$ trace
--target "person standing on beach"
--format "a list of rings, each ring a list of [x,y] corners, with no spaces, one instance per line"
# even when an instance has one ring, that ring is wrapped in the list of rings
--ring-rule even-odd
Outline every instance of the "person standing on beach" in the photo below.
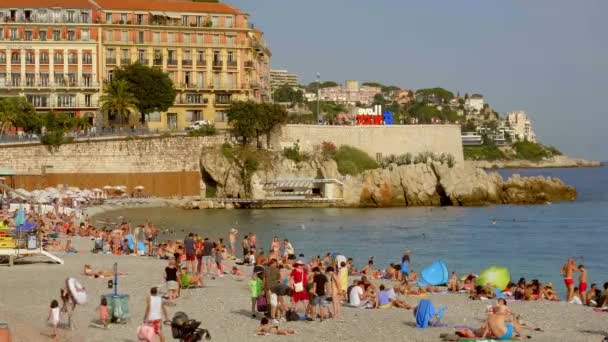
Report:
[[[267,298],[267,302],[270,303],[270,317],[274,324],[278,324],[277,316],[278,298],[277,294],[272,292],[273,288],[280,283],[281,274],[277,264],[277,259],[271,259],[267,267],[264,272],[263,283],[263,288],[265,292]]]
[[[578,269],[580,273],[579,278],[579,290],[580,292],[583,305],[587,305],[586,294],[588,283],[587,285],[587,280],[588,274],[586,269],[584,265],[580,265],[579,264]]]
[[[411,252],[409,249],[405,251],[401,261],[402,261],[401,265],[402,281],[406,283],[408,282],[409,275],[410,271],[411,256]]]
[[[213,257],[214,244],[209,238],[205,238],[203,244],[203,258],[202,256],[203,263],[206,268],[204,271],[207,275],[211,273],[211,270],[213,262],[214,262]]]
[[[229,235],[230,251],[230,255],[232,258],[236,258],[236,241],[238,233],[238,230],[234,228],[233,227],[230,231]]]
[[[155,334],[158,336],[161,342],[165,342],[165,338],[162,332],[162,320],[168,320],[168,316],[166,306],[162,300],[162,297],[158,295],[158,289],[154,286],[150,291],[150,295],[147,300],[147,304],[143,321],[147,324],[151,325],[154,329]]]
[[[567,290],[567,295],[566,302],[570,302],[572,298],[574,291],[574,284],[573,275],[576,270],[576,264],[573,258],[569,258],[567,262],[562,266],[561,273],[564,278],[564,282]]]
[[[195,266],[196,250],[195,245],[194,234],[193,233],[189,233],[189,234],[184,241],[184,245],[186,253],[186,261],[188,269],[190,273],[190,274],[194,274],[195,270]]]
[[[250,236],[246,235],[243,238],[242,242],[241,240],[241,245],[243,253],[243,259],[245,259],[250,253],[250,246],[249,237]]]

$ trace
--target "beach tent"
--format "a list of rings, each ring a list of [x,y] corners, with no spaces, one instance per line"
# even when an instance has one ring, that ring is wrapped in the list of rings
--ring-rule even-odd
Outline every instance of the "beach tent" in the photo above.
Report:
[[[510,274],[508,268],[494,265],[481,272],[479,276],[476,280],[476,285],[485,286],[489,284],[501,290],[501,291],[505,289],[510,281]]]
[[[427,286],[431,285],[435,286],[442,285],[447,283],[449,274],[448,272],[447,265],[442,261],[440,260],[423,269],[420,273],[420,277],[418,282],[418,286]]]

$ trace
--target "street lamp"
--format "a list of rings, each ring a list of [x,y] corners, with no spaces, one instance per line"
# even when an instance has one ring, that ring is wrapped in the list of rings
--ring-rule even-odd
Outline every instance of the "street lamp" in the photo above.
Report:
[[[320,73],[317,72],[317,111],[317,124],[319,123],[320,113],[320,77]]]

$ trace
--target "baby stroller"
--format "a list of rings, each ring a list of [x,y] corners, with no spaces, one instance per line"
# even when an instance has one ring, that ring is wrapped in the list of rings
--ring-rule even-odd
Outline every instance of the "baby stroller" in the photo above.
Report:
[[[177,339],[181,342],[196,342],[200,341],[204,338],[206,340],[212,339],[208,330],[199,328],[202,322],[190,319],[184,312],[177,312],[170,323],[172,332],[173,339]]]

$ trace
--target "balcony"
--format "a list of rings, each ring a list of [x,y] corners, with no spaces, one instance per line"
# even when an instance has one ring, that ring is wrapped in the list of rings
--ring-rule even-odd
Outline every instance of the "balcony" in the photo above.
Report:
[[[155,59],[153,60],[153,64],[157,66],[162,66],[163,63],[162,58],[160,59]]]
[[[106,58],[106,64],[111,65],[116,65],[116,58]]]
[[[92,58],[90,57],[83,57],[82,60],[82,64],[85,65],[91,65],[92,63]]]
[[[178,96],[175,101],[174,104],[179,105],[188,105],[195,106],[202,105],[206,105],[209,103],[209,99],[200,97],[200,101],[197,99],[188,98],[184,96],[183,98]]]
[[[252,69],[254,68],[254,64],[253,61],[245,61],[244,63],[244,67],[247,69]]]
[[[220,60],[214,60],[213,63],[213,69],[219,70],[222,69],[223,65],[222,61]]]
[[[206,67],[206,60],[202,59],[198,59],[197,62],[197,66],[198,68],[205,67]]]
[[[169,65],[176,66],[177,64],[177,60],[169,59],[167,61],[167,65]]]
[[[59,59],[55,58],[54,60],[54,64],[59,65],[59,64],[63,64],[63,59]]]
[[[233,68],[237,67],[237,61],[228,61],[227,64],[227,66]]]
[[[191,66],[192,64],[192,60],[190,59],[186,59],[182,60],[182,65],[187,66]]]
[[[149,63],[149,59],[145,59],[146,58],[142,59],[138,59],[137,62],[143,65],[148,65]]]
[[[261,86],[259,82],[257,82],[253,81],[255,82],[250,82],[250,87],[253,89],[259,89]]]
[[[131,60],[130,62],[130,58],[121,58],[120,61],[121,65],[126,65],[130,64]]]
[[[75,59],[68,59],[68,64],[73,65],[73,64],[77,64],[77,59],[73,58]]]

